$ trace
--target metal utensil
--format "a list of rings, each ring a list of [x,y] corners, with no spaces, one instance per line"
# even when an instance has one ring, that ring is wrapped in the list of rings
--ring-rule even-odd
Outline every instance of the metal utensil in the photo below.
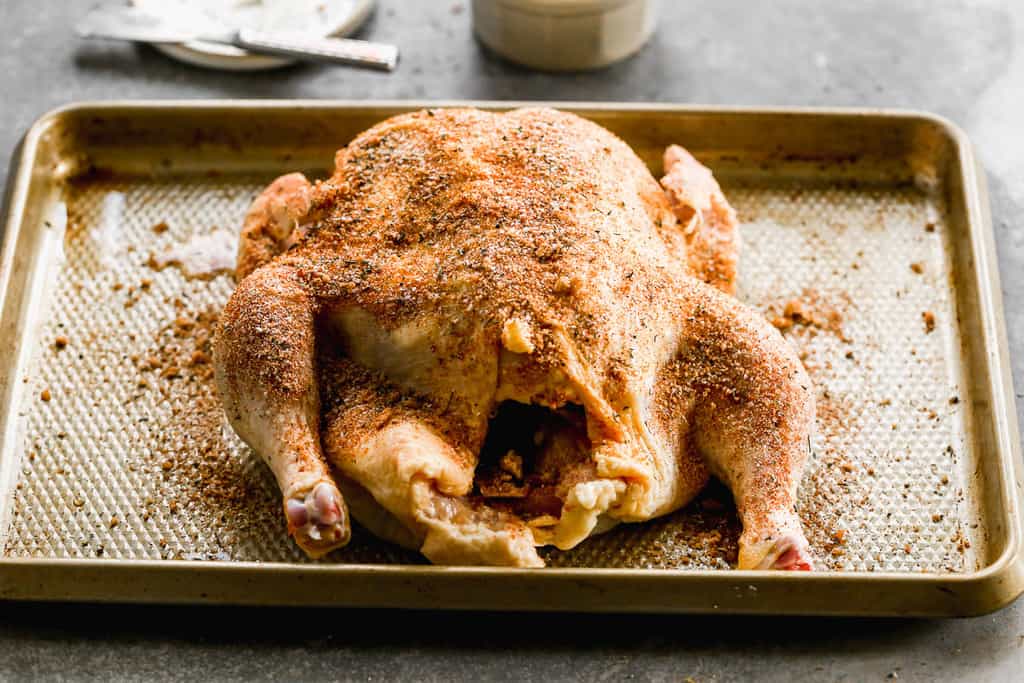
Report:
[[[359,40],[332,38],[311,38],[307,35],[293,32],[269,32],[245,28],[239,29],[211,24],[182,26],[131,7],[106,5],[92,8],[75,27],[76,33],[85,39],[105,39],[152,43],[183,43],[196,40],[232,45],[255,53],[285,56],[304,60],[364,67],[389,71],[394,69],[398,61],[398,49],[395,45]]]

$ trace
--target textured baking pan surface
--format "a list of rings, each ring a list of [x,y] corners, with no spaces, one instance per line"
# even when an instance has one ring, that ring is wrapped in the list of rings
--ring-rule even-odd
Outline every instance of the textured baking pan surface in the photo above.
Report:
[[[198,565],[245,562],[333,565],[421,565],[422,557],[383,542],[356,527],[351,545],[313,563],[286,537],[276,485],[268,469],[226,426],[213,385],[208,345],[218,313],[235,285],[230,272],[191,277],[179,267],[161,265],[162,256],[205,240],[225,240],[237,231],[249,202],[276,174],[299,168],[323,176],[340,139],[324,140],[318,149],[304,138],[301,159],[257,149],[250,165],[187,162],[188,143],[159,156],[144,147],[102,165],[103,146],[91,158],[86,148],[21,231],[50,231],[53,245],[39,240],[25,277],[34,299],[24,329],[4,342],[23,350],[8,370],[11,402],[3,452],[0,551],[5,559],[180,560]],[[662,143],[684,142],[713,167],[742,222],[740,298],[764,313],[798,350],[817,388],[818,428],[797,504],[819,568],[826,572],[971,575],[994,563],[1008,543],[1004,510],[992,502],[999,489],[983,429],[972,409],[980,399],[968,347],[974,340],[964,299],[975,295],[956,258],[968,230],[942,172],[884,159],[820,159],[700,148],[700,140],[663,138]],[[548,567],[731,571],[740,526],[725,487],[713,485],[686,509],[649,523],[622,525],[569,551],[545,550]],[[629,120],[610,121],[659,173],[658,139],[629,139]],[[214,160],[217,140],[192,144]]]

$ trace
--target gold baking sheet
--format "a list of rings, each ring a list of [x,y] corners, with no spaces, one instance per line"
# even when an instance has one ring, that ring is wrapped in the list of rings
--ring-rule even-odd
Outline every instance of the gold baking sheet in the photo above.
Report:
[[[206,336],[234,284],[229,275],[190,280],[175,268],[155,269],[150,256],[219,230],[236,230],[251,198],[278,173],[298,168],[321,174],[335,149],[373,118],[373,108],[325,105],[287,117],[278,140],[262,135],[243,102],[161,117],[161,107],[143,107],[122,130],[101,116],[90,122],[80,110],[56,116],[33,161],[35,198],[19,226],[24,264],[7,272],[9,288],[22,284],[22,325],[12,325],[3,302],[12,358],[0,480],[7,483],[0,513],[1,556],[15,563],[86,559],[112,565],[182,561],[200,571],[215,565],[309,568],[341,574],[370,564],[432,575],[419,558],[356,529],[352,544],[315,563],[305,558],[285,535],[275,483],[263,464],[235,437],[222,418],[209,376]],[[743,241],[739,296],[774,319],[796,304],[815,321],[786,329],[818,387],[818,432],[798,503],[821,573],[811,581],[861,575],[970,580],[1007,558],[1019,529],[1015,498],[1007,496],[1016,434],[1002,434],[1013,415],[993,415],[993,372],[1007,382],[1009,375],[985,346],[985,316],[999,313],[984,296],[976,250],[989,227],[969,214],[977,188],[961,175],[963,145],[935,120],[893,116],[881,135],[899,142],[889,149],[868,134],[887,117],[846,115],[846,141],[823,140],[844,115],[808,127],[800,139],[772,141],[771,113],[612,108],[589,113],[631,142],[657,173],[660,148],[671,142],[685,143],[712,166],[741,217]],[[545,550],[550,575],[565,570],[628,569],[671,578],[758,574],[732,571],[739,528],[726,491],[714,485],[687,509],[647,524],[623,525],[570,551]],[[45,160],[56,179],[39,179]],[[217,123],[186,130],[204,117]],[[702,140],[699,116],[710,134]]]

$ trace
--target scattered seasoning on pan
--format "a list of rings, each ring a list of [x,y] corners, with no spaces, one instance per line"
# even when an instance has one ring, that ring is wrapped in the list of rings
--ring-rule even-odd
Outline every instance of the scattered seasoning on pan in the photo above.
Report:
[[[933,332],[936,326],[936,321],[935,314],[931,311],[926,311],[922,313],[922,317],[924,324],[926,333],[930,333]]]
[[[52,397],[50,390],[48,388],[42,390],[40,394],[41,400],[45,402],[49,402]]]
[[[910,263],[910,269],[916,274],[922,274],[924,271],[924,266],[921,262]]]
[[[170,226],[164,220],[155,224],[151,228],[152,232],[156,234],[161,234],[167,232]]]
[[[54,339],[54,347],[58,350],[62,350],[68,346],[69,342],[68,338],[62,335],[58,336]]]
[[[843,316],[838,306],[826,300],[815,290],[806,290],[798,297],[789,299],[784,302],[777,302],[769,305],[766,315],[771,324],[784,333],[796,331],[798,329],[807,329],[812,337],[818,330],[831,332],[847,343],[851,341],[843,331]],[[843,296],[844,303],[848,303]]]
[[[280,529],[281,542],[290,545],[282,521],[279,495],[263,465],[249,455],[239,460],[233,452],[232,442],[225,439],[223,411],[214,384],[211,344],[218,316],[216,309],[193,310],[180,298],[167,300],[169,319],[154,335],[149,350],[140,349],[135,366],[143,376],[134,381],[145,385],[173,406],[170,414],[154,427],[155,442],[149,445],[151,464],[142,470],[153,473],[153,494],[146,498],[142,523],[155,523],[162,517],[155,507],[158,500],[167,506],[165,514],[186,515],[192,524],[224,528],[203,549],[191,548],[185,543],[168,545],[168,539],[160,539],[161,557],[189,557],[189,552],[199,552],[202,557],[228,554],[239,539],[265,536],[269,529]]]

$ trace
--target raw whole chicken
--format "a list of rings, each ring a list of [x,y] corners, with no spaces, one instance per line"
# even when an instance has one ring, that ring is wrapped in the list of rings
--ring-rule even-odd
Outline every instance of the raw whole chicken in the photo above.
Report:
[[[312,185],[300,173],[279,177],[255,200],[244,222],[237,266],[237,288],[223,311],[215,343],[216,376],[225,411],[236,432],[271,466],[282,491],[288,529],[304,552],[316,558],[348,542],[349,514],[375,534],[418,550],[434,563],[542,566],[536,546],[569,548],[618,522],[640,522],[679,509],[716,476],[732,490],[743,527],[738,564],[741,569],[811,569],[811,557],[794,505],[815,416],[812,386],[797,356],[762,315],[733,298],[738,245],[737,220],[711,173],[679,146],[667,149],[661,186],[627,145],[604,128],[571,114],[536,107],[497,114],[471,109],[430,110],[396,116],[364,132],[337,153],[334,175]],[[487,434],[497,411],[522,417],[521,428]]]

